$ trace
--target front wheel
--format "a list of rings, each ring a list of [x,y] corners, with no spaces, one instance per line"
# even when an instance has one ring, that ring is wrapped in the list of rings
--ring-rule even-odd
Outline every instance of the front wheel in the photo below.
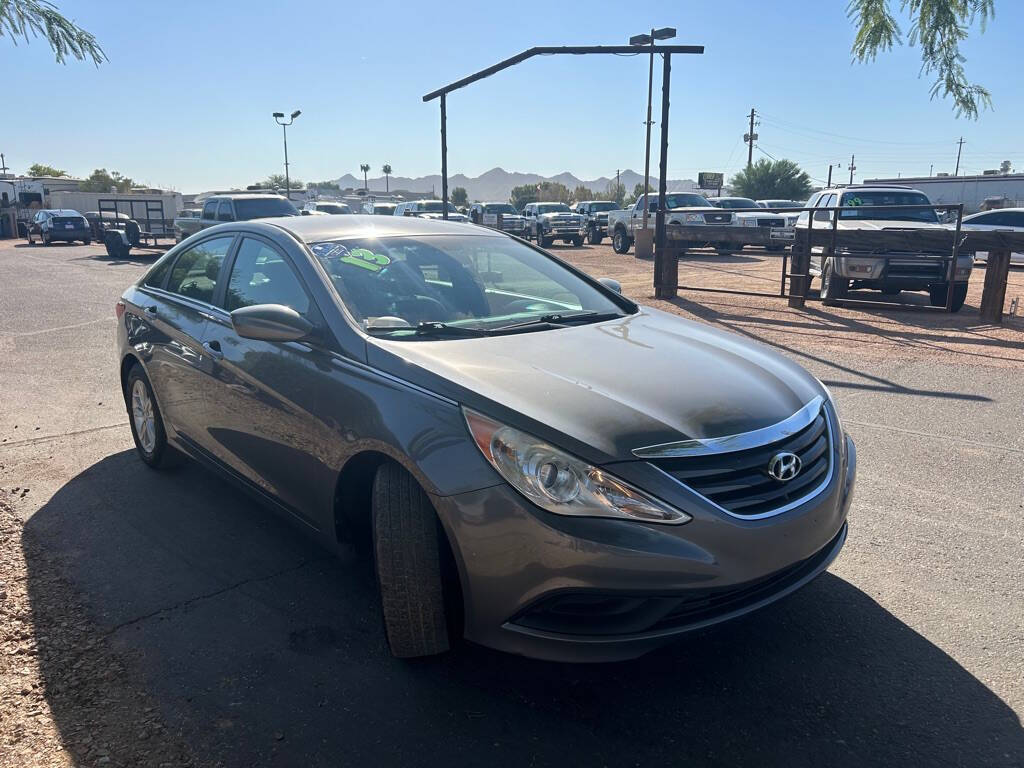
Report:
[[[599,229],[596,227],[591,227],[588,233],[588,240],[589,244],[594,245],[600,245],[603,239]]]
[[[613,240],[613,249],[616,254],[624,254],[628,253],[630,245],[629,239],[624,230],[619,229],[614,233]]]
[[[581,247],[584,242],[584,236],[580,235],[572,238],[572,244],[576,247]]]
[[[929,287],[929,294],[930,304],[935,307],[945,307],[947,298],[948,288],[948,284],[943,284]],[[968,283],[956,283],[953,289],[953,299],[951,309],[952,312],[958,312],[964,305],[966,299],[968,288]]]
[[[536,237],[537,243],[539,247],[546,248],[551,246],[553,242],[553,238],[544,238],[542,231],[538,229]]]
[[[442,558],[446,553],[437,516],[427,496],[413,477],[397,464],[387,462],[379,468],[374,479],[372,501],[372,525],[374,557],[387,642],[393,655],[401,659],[442,653],[450,649],[448,615],[446,610]]]
[[[168,444],[161,414],[148,379],[140,365],[136,363],[130,371],[125,384],[125,398],[133,437],[138,454],[144,463],[151,468],[160,469],[171,467],[180,463],[184,457]]]
[[[846,297],[849,287],[849,279],[839,277],[835,274],[834,259],[826,258],[822,270],[820,295],[824,304],[828,306],[836,306],[840,300]]]

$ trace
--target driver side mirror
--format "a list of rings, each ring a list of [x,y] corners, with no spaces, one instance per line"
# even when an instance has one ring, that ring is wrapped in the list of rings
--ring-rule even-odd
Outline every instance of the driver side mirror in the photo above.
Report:
[[[230,313],[232,325],[238,336],[249,339],[275,342],[298,341],[308,337],[313,330],[313,325],[292,308],[277,304],[260,304],[237,309]]]
[[[608,289],[620,294],[622,293],[622,288],[620,282],[608,277],[597,278],[599,282]]]

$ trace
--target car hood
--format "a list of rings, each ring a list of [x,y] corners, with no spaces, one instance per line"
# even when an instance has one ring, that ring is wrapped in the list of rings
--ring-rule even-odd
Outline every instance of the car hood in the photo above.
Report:
[[[582,216],[581,215],[569,212],[552,212],[548,213],[538,214],[538,218],[546,219],[563,218],[581,220]]]
[[[813,376],[763,345],[650,308],[642,308],[637,314],[601,323],[496,337],[404,342],[374,338],[368,345],[368,361],[375,367],[557,444],[595,463],[634,459],[632,449],[686,439],[725,436],[770,426],[790,416],[823,391]]]

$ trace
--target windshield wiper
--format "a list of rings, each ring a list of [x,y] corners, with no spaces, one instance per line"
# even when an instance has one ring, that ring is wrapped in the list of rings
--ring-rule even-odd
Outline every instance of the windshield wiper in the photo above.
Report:
[[[418,325],[415,330],[415,336],[425,336],[441,338],[446,337],[476,337],[493,335],[491,331],[485,329],[462,326],[450,325],[443,322],[435,321],[423,322]]]
[[[492,329],[495,333],[543,326],[550,327],[561,327],[582,322],[591,323],[615,319],[623,317],[623,313],[611,312],[599,312],[592,310],[583,311],[554,313],[545,314],[522,322],[502,326]]]

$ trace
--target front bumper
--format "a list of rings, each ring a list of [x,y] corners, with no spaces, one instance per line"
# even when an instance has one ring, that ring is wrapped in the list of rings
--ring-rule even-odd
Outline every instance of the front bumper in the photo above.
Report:
[[[687,632],[741,616],[794,592],[825,570],[843,546],[856,469],[856,454],[852,441],[846,440],[845,463],[819,495],[801,506],[771,518],[747,521],[693,505],[694,519],[683,526],[650,525],[608,519],[563,517],[538,510],[505,483],[456,496],[432,498],[457,559],[464,598],[465,638],[507,652],[556,661],[609,661],[635,658]],[[615,473],[669,501],[679,488],[643,461],[616,465]]]

